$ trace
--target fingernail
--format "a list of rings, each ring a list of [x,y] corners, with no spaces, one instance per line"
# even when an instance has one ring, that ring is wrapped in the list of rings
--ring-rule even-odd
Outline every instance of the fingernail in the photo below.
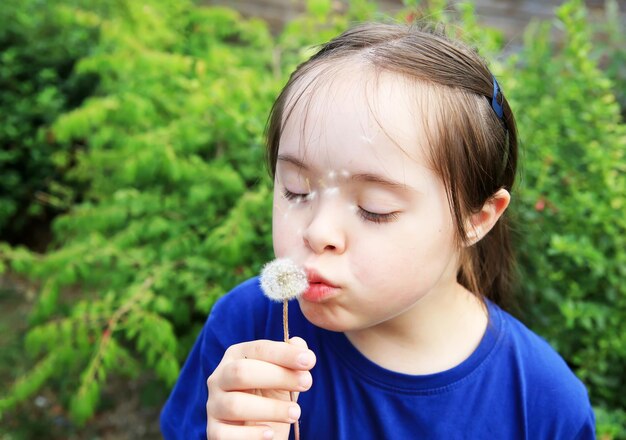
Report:
[[[292,421],[296,421],[299,419],[301,412],[299,406],[291,406],[288,411],[289,417]]]
[[[270,440],[274,438],[274,432],[271,430],[265,430],[263,434],[263,438],[267,440]]]
[[[311,366],[314,361],[314,357],[312,353],[313,352],[308,351],[303,353],[302,353],[297,357],[297,361],[300,366],[306,367]]]

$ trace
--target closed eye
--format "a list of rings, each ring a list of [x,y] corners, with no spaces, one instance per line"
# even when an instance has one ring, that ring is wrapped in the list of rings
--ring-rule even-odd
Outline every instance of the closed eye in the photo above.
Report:
[[[285,188],[283,190],[283,195],[287,200],[292,201],[298,203],[305,201],[308,195],[307,193],[296,193],[292,192]]]
[[[386,214],[375,213],[365,210],[359,206],[358,210],[359,216],[365,221],[366,221],[378,224],[391,222],[397,219],[398,215],[398,212],[384,213]]]
[[[378,224],[391,222],[397,219],[399,212],[394,212],[381,214],[368,211],[358,206],[358,214],[362,220],[373,223]],[[295,193],[284,188],[282,192],[285,199],[297,203],[301,203],[306,201],[310,198],[310,193]]]

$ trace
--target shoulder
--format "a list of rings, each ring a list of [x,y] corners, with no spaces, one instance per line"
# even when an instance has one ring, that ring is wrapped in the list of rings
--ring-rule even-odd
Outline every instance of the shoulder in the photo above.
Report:
[[[504,341],[506,349],[516,356],[516,360],[521,364],[527,380],[531,380],[534,386],[546,392],[557,388],[560,392],[574,393],[579,397],[586,396],[586,390],[582,383],[573,373],[565,361],[552,347],[547,341],[531,330],[516,318],[506,312],[499,310],[503,321],[503,327],[506,333]]]
[[[549,343],[508,313],[498,309],[503,325],[503,348],[510,362],[522,390],[522,396],[528,417],[529,425],[535,427],[537,431],[555,438],[574,438],[590,426],[593,433],[594,418],[586,387],[575,375],[562,357],[551,347]]]

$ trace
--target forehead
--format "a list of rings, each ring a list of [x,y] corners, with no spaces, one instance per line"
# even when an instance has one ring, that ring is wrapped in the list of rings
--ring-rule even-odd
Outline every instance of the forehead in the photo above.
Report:
[[[365,159],[377,158],[381,163],[388,162],[411,161],[426,167],[428,162],[429,137],[426,130],[432,122],[433,104],[437,98],[432,88],[402,75],[376,69],[358,62],[337,64],[328,66],[318,66],[297,81],[286,101],[284,127],[280,142],[280,152],[296,155],[307,162],[321,162],[320,166],[331,167],[340,162],[354,165]]]

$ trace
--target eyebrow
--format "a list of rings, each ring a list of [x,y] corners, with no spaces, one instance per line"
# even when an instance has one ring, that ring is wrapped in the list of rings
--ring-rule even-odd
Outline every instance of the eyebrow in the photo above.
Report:
[[[414,189],[406,184],[401,183],[391,180],[379,175],[370,173],[356,173],[351,176],[351,180],[359,182],[370,183],[374,183],[382,185],[394,189]]]
[[[356,173],[351,175],[350,180],[359,182],[379,184],[394,189],[402,189],[404,190],[409,189],[414,191],[418,191],[415,188],[399,182],[394,181],[380,175],[371,173]],[[309,168],[303,161],[291,155],[285,154],[281,154],[277,156],[277,160],[289,163],[303,170],[308,170]]]
[[[281,161],[285,162],[290,163],[301,169],[308,170],[308,168],[304,162],[295,157],[291,155],[281,154],[280,153],[277,157],[277,161]]]

